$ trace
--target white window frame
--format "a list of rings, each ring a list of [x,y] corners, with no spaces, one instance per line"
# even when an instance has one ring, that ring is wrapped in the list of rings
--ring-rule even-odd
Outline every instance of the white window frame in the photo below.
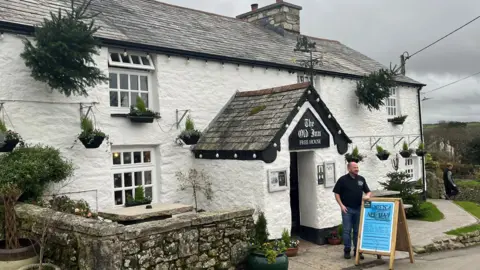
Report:
[[[139,186],[135,182],[135,172],[142,171],[142,184],[144,188],[151,187],[152,189],[152,203],[157,201],[156,192],[156,173],[155,152],[154,148],[146,147],[142,148],[124,147],[116,147],[112,149],[112,153],[110,156],[111,166],[111,178],[110,178],[112,190],[113,190],[112,199],[113,205],[116,207],[121,207],[125,205],[126,199],[126,190],[132,190],[132,196],[135,196],[135,188]],[[132,173],[132,186],[128,187],[125,187],[124,173]],[[123,152],[130,152],[132,164],[123,164]],[[115,174],[119,174],[122,173],[122,187],[115,187],[115,179],[114,181]],[[142,163],[133,163],[133,152],[141,152],[141,157]],[[115,191],[122,191],[122,204],[117,204],[115,198]],[[115,153],[120,153],[121,164],[113,164],[113,157]],[[145,182],[145,171],[151,171],[151,183],[147,185]],[[150,163],[144,163],[144,156],[143,152],[148,151],[150,152]]]
[[[310,82],[310,75],[306,74],[297,73],[297,83]],[[315,88],[315,75],[312,83],[312,84]]]
[[[153,90],[152,83],[152,75],[150,72],[134,70],[129,69],[109,68],[109,78],[111,73],[117,73],[117,88],[115,89],[110,88],[110,80],[109,83],[109,103],[110,111],[114,113],[128,113],[130,110],[130,106],[136,102],[132,102],[131,97],[131,93],[138,93],[139,96],[142,93],[148,93],[148,102],[146,102],[146,107],[152,109]],[[140,80],[138,86],[139,90],[131,90],[130,77],[131,75],[142,76],[147,76],[147,91],[140,90]],[[128,85],[129,89],[120,89],[120,74],[127,74],[129,79],[128,80]],[[123,92],[128,92],[129,103],[127,107],[121,107],[121,102],[120,93]],[[117,91],[117,96],[118,106],[111,106],[110,99],[110,92]]]
[[[108,62],[109,66],[113,67],[130,68],[145,70],[155,70],[155,66],[154,65],[151,57],[147,54],[143,53],[131,52],[127,51],[113,50],[109,50],[108,53]],[[114,61],[112,57],[112,54],[118,54],[119,60],[120,61]],[[132,56],[135,57],[133,58],[138,57],[140,64],[137,64],[133,63]],[[126,63],[123,62],[122,57],[128,57],[127,58],[129,59],[129,63],[125,62]],[[149,63],[145,63],[145,61],[141,58],[145,58],[147,59]],[[125,51],[128,54],[125,56],[124,55]]]
[[[390,97],[388,97],[385,101],[385,106],[388,116],[392,116],[395,117],[399,115],[399,107],[398,90],[396,87],[389,89],[390,93]]]
[[[414,162],[415,162],[413,157],[410,157],[405,159],[405,170],[410,176],[409,180],[415,179],[415,175],[416,177]]]

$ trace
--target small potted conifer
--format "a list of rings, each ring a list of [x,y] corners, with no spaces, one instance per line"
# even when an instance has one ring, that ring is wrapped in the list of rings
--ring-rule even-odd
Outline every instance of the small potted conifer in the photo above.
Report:
[[[185,126],[185,130],[184,130],[180,133],[179,137],[185,144],[189,145],[193,145],[197,143],[200,138],[201,134],[201,132],[200,131],[195,129],[193,120],[192,120],[189,115],[186,120]]]
[[[136,105],[130,107],[130,113],[126,116],[134,123],[153,123],[154,119],[156,119],[160,118],[159,112],[155,112],[149,109],[147,109],[146,105],[143,99],[139,96],[137,96],[136,101]]]
[[[416,150],[416,155],[421,157],[425,156],[427,152],[424,148],[424,144],[423,142],[419,144],[419,146]]]
[[[345,154],[345,158],[347,162],[355,162],[357,163],[362,161],[364,157],[363,155],[359,154],[359,152],[358,147],[355,147],[352,152],[353,153],[349,153]]]
[[[413,153],[413,149],[409,149],[409,147],[407,143],[405,141],[403,144],[402,150],[400,151],[400,155],[404,158],[409,158]]]
[[[383,161],[388,160],[390,153],[390,152],[384,149],[381,146],[377,145],[376,148],[377,149],[377,153],[376,155],[379,159],[379,160]]]
[[[126,198],[126,200],[125,207],[129,207],[141,205],[146,205],[151,203],[152,202],[151,198],[147,197],[145,197],[144,190],[143,186],[139,186],[135,188],[134,198],[128,194]]]
[[[83,117],[81,121],[81,125],[82,131],[78,137],[78,138],[87,149],[92,149],[97,148],[101,145],[105,138],[107,138],[107,135],[100,130],[99,129],[95,129],[92,122],[89,118],[85,117]]]

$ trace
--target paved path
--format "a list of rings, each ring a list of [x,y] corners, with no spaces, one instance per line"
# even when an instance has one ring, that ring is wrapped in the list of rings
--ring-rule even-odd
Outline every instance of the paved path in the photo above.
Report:
[[[470,225],[478,221],[477,219],[452,202],[445,200],[430,200],[428,201],[434,203],[445,216],[443,220],[436,222],[426,222],[422,221],[408,220],[409,231],[411,236],[412,245],[424,245],[428,244],[435,238],[444,236],[444,232],[461,227]],[[289,258],[289,270],[337,270],[353,266],[354,260],[347,260],[343,259],[343,246],[332,246],[328,245],[320,246],[303,241],[300,245],[299,255],[297,257]],[[396,259],[400,260],[408,257],[408,253],[402,252],[397,252]],[[365,255],[365,262],[375,261],[376,256]],[[378,269],[388,269],[388,266],[384,267]],[[387,261],[389,257],[382,257]],[[463,268],[468,270],[469,268]]]

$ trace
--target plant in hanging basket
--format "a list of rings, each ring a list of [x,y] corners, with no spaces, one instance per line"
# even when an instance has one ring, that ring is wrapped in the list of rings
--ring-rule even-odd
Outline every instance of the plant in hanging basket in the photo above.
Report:
[[[407,143],[405,141],[403,144],[403,147],[401,151],[400,150],[400,155],[404,158],[409,158],[413,153],[414,152],[413,149],[409,149],[409,147]]]
[[[424,144],[423,142],[419,144],[419,146],[416,150],[416,155],[419,156],[423,157],[424,156],[428,153],[427,152],[424,148]]]
[[[126,198],[125,207],[130,207],[134,206],[150,204],[152,202],[151,198],[147,197],[146,198],[144,192],[144,188],[143,186],[139,186],[135,188],[134,198],[129,194],[127,194]]]
[[[1,119],[0,121],[0,133],[3,134],[3,142],[0,142],[0,152],[12,152],[15,147],[20,143],[21,146],[25,145],[21,137],[17,132],[10,130],[8,130],[5,124]]]
[[[397,70],[390,68],[390,70],[385,69],[381,69],[373,72],[367,76],[364,77],[359,81],[357,83],[355,92],[358,98],[358,102],[363,105],[367,107],[369,111],[375,110],[379,110],[381,106],[385,106],[384,102],[391,94],[391,89],[396,86],[395,77],[397,74]]]
[[[200,138],[201,134],[201,132],[200,131],[195,129],[194,124],[192,119],[191,119],[189,115],[186,120],[185,126],[185,130],[184,130],[180,133],[179,137],[185,144],[190,145],[196,144]]]
[[[405,121],[408,116],[409,115],[402,115],[404,116],[400,116],[388,119],[388,122],[390,122],[396,125],[402,125]]]
[[[92,122],[89,118],[83,116],[81,124],[82,130],[82,131],[78,137],[78,138],[87,149],[93,149],[97,148],[101,145],[106,137],[108,141],[108,136],[100,130],[99,129],[95,129]]]
[[[160,114],[149,109],[147,109],[144,100],[139,96],[137,96],[136,101],[136,105],[130,107],[130,113],[126,116],[132,121],[130,122],[139,123],[153,123],[154,119],[156,119],[160,118]]]
[[[379,160],[383,161],[388,160],[390,153],[389,151],[383,149],[381,146],[377,145],[376,148],[377,149],[377,153],[376,155],[379,159]]]
[[[345,154],[345,158],[347,162],[357,162],[355,163],[361,162],[364,158],[364,156],[360,154],[359,155],[359,151],[357,147],[355,147],[352,152],[353,153],[349,153]]]

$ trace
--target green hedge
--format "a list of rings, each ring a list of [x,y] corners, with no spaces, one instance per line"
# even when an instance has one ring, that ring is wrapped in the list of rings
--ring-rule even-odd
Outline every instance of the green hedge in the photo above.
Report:
[[[470,201],[478,203],[480,203],[480,181],[478,180],[467,180],[463,181],[458,181],[456,182],[459,189],[459,193],[456,197],[457,202],[458,201]]]

